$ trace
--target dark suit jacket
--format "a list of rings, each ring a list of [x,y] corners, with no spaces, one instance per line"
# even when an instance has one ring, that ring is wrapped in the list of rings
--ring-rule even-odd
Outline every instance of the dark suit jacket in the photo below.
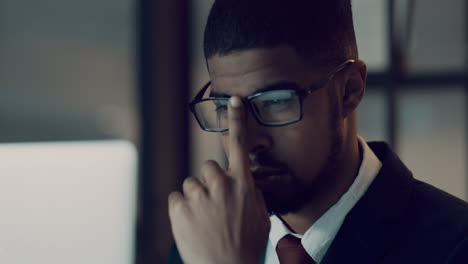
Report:
[[[390,264],[403,263],[446,264],[468,264],[468,203],[419,180],[414,179],[411,173],[385,143],[376,142],[368,144],[382,162],[383,167],[365,194],[349,213],[323,260],[320,264],[366,263],[373,264],[377,263]],[[172,248],[168,263],[173,264],[183,263],[175,247]]]

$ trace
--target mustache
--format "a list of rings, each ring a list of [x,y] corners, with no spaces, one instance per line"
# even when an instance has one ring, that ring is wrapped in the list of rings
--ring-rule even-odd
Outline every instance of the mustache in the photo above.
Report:
[[[287,164],[281,161],[275,157],[270,153],[261,153],[250,156],[249,155],[250,167],[251,169],[262,168],[270,168],[280,170],[289,170]]]

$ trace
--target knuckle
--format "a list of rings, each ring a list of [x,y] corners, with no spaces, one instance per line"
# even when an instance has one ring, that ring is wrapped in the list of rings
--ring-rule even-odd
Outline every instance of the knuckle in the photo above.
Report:
[[[194,200],[201,200],[206,197],[206,191],[201,188],[197,188],[193,190],[192,191],[192,192],[190,196],[191,199]]]
[[[208,160],[204,162],[201,168],[202,174],[208,173],[210,171],[218,167],[218,163],[216,161],[212,160]]]
[[[170,208],[170,210],[172,213],[172,215],[176,214],[177,215],[186,214],[188,210],[186,206],[183,202],[179,201],[174,203],[173,203]]]
[[[179,200],[179,195],[181,194],[177,192],[173,192],[169,194],[168,199],[169,204],[171,204],[171,205],[175,203]]]
[[[201,189],[202,189],[199,182],[193,177],[189,177],[185,179],[183,183],[183,188],[185,193],[190,192],[200,191],[198,190]]]
[[[203,185],[195,178],[193,177],[188,177],[184,182],[183,188],[184,190],[185,195],[190,199],[188,200],[200,200],[206,196],[207,195],[207,191]]]
[[[216,190],[223,189],[227,184],[227,179],[225,177],[215,176],[211,178],[210,183],[211,184],[213,188],[218,189]]]
[[[174,192],[169,195],[168,200],[169,206],[169,210],[173,212],[182,212],[186,210],[186,207],[182,198],[182,195],[178,192]]]
[[[221,181],[224,179],[220,173],[221,169],[217,162],[212,160],[207,160],[209,161],[205,161],[201,169],[201,174],[205,181],[205,184],[210,184],[214,182]]]
[[[184,180],[183,184],[186,185],[195,184],[197,180],[192,176],[189,177],[188,177]]]

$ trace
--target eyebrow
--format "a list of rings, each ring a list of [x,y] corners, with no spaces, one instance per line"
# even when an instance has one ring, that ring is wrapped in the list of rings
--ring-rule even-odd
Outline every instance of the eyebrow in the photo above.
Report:
[[[263,92],[271,91],[276,90],[286,90],[284,89],[300,90],[300,89],[297,83],[292,81],[282,80],[267,85],[257,89],[252,93],[252,95]],[[219,92],[218,92],[211,90],[209,94],[209,97],[230,97],[232,96],[225,93]]]

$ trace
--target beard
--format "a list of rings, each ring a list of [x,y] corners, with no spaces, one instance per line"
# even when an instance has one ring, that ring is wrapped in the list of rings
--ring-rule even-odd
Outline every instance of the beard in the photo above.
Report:
[[[259,189],[262,191],[267,209],[271,214],[277,214],[282,215],[290,213],[295,213],[302,209],[304,206],[314,198],[321,188],[326,188],[330,175],[336,171],[336,165],[339,164],[337,156],[338,156],[338,151],[334,151],[340,149],[340,137],[333,138],[331,151],[322,167],[312,181],[308,182],[301,181],[290,169],[289,172],[289,176],[287,180],[282,186],[278,186],[279,188],[273,191]]]
[[[333,151],[328,156],[324,164],[312,181],[308,182],[305,182],[299,179],[291,170],[287,182],[274,191],[260,189],[263,195],[266,207],[269,213],[272,214],[282,215],[290,213],[295,213],[302,209],[305,205],[315,198],[317,193],[321,191],[320,188],[326,188],[330,175],[336,171],[336,166],[338,164],[337,152]],[[339,143],[340,141],[335,138],[334,145],[338,149]]]
[[[315,198],[317,193],[321,191],[332,183],[330,183],[330,177],[336,170],[338,163],[343,143],[343,139],[340,135],[340,126],[338,116],[339,110],[335,108],[330,109],[330,146],[328,155],[323,165],[315,176],[311,175],[312,181],[305,182],[296,176],[286,165],[276,161],[270,157],[266,157],[267,164],[274,164],[279,167],[285,168],[288,173],[287,179],[275,188],[268,190],[263,190],[259,188],[263,195],[266,207],[270,214],[284,215],[290,213],[295,213],[302,209],[305,205]],[[330,104],[332,107],[334,104]]]

